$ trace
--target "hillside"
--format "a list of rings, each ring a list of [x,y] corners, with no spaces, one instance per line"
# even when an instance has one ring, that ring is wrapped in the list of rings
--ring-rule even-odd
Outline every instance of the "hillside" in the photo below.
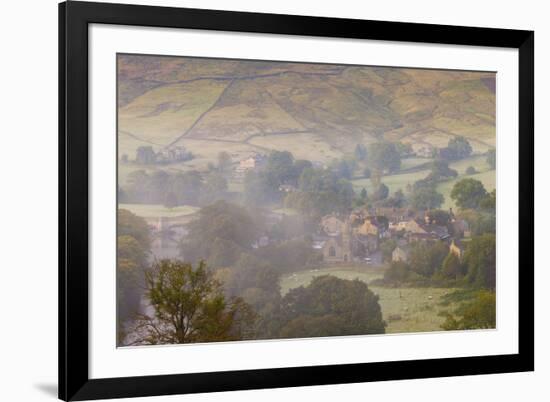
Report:
[[[417,145],[428,144],[442,147],[455,135],[467,136],[476,152],[483,152],[495,145],[495,89],[494,74],[486,73],[289,63],[123,55],[118,58],[119,140],[120,153],[133,157],[138,146],[151,145],[156,149],[182,144],[198,156],[192,162],[195,168],[204,165],[223,149],[238,158],[254,152],[276,149],[290,149],[297,157],[326,162],[353,150],[357,143],[368,143],[381,138]]]

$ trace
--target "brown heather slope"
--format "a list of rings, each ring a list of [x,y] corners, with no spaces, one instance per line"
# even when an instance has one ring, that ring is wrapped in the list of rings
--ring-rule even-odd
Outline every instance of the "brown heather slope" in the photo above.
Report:
[[[221,148],[234,144],[238,155],[270,149],[304,150],[303,154],[313,160],[327,160],[352,151],[357,143],[367,143],[382,138],[414,144],[430,144],[443,147],[452,136],[463,135],[469,138],[475,152],[482,152],[495,145],[495,97],[494,74],[488,73],[290,63],[123,55],[118,58],[119,98],[119,145],[121,154],[133,155],[139,145],[151,145],[156,149],[181,143],[198,153],[199,159],[216,153],[204,151],[204,147]]]

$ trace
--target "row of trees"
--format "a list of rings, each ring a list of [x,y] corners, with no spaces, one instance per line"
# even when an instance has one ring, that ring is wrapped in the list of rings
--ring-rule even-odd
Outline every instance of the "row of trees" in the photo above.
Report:
[[[303,170],[298,180],[297,190],[286,195],[284,201],[285,207],[294,208],[308,218],[315,220],[322,216],[334,211],[339,212],[344,212],[350,209],[355,194],[351,183],[347,179],[339,178],[332,170],[316,169],[310,167]]]
[[[431,243],[421,242],[413,243],[410,250],[409,258],[407,262],[400,261],[392,262],[384,277],[383,283],[390,284],[431,284],[461,286],[479,289],[483,288],[491,290],[495,290],[496,278],[496,248],[495,233],[486,233],[481,235],[472,237],[467,246],[462,259],[450,252],[448,246],[442,242]]]
[[[301,175],[305,169],[311,169],[312,165],[310,161],[302,160],[295,160],[293,154],[287,151],[272,151],[268,156],[265,165],[262,169],[248,172],[245,177],[244,184],[244,199],[246,204],[255,206],[282,202],[281,201],[284,195],[280,190],[280,185],[289,185],[296,186]]]
[[[207,205],[213,201],[227,197],[228,182],[222,175],[215,171],[208,174],[204,177],[197,171],[170,173],[164,170],[156,170],[150,174],[144,170],[140,170],[129,173],[127,181],[128,185],[126,190],[119,189],[119,202],[136,203],[161,204],[171,208],[180,205],[192,205],[196,206]]]
[[[284,296],[273,299],[270,308],[266,310],[265,304],[256,305],[260,314],[256,312],[254,299],[263,288],[248,288],[243,293],[252,303],[247,303],[240,297],[228,296],[216,274],[201,261],[194,267],[190,264],[178,261],[163,260],[154,264],[152,268],[145,272],[146,296],[154,310],[153,314],[142,313],[137,316],[127,337],[126,345],[145,344],[173,344],[254,339],[377,334],[384,333],[386,324],[383,319],[378,297],[362,282],[339,279],[332,276],[316,277],[309,286],[293,289]],[[225,282],[230,290],[232,282]]]

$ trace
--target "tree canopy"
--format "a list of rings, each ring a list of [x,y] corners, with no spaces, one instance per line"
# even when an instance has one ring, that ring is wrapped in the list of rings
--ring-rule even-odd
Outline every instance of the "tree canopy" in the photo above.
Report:
[[[471,178],[466,178],[457,182],[453,187],[450,195],[460,209],[475,209],[479,207],[481,201],[486,197],[487,193],[482,183],[478,180]]]
[[[182,244],[182,256],[188,261],[198,261],[205,258],[211,266],[230,266],[237,260],[242,252],[251,249],[253,244],[257,240],[262,229],[262,223],[258,220],[253,219],[251,215],[244,207],[224,201],[218,201],[201,209],[199,213],[199,217],[188,225],[189,232],[186,242]]]
[[[190,264],[178,261],[162,260],[146,272],[146,294],[155,313],[151,315],[143,314],[137,321],[133,332],[130,337],[132,344],[168,344],[238,340],[248,338],[255,319],[254,313],[247,304],[238,298],[226,299],[222,292],[220,283],[213,278],[213,274],[208,270],[204,262],[200,262],[195,268]]]
[[[473,300],[460,306],[455,312],[455,314],[447,314],[445,322],[440,326],[446,330],[459,330],[482,329],[487,329],[496,328],[496,296],[495,292],[485,291],[480,291]]]
[[[381,172],[387,171],[390,172],[394,172],[399,170],[401,166],[401,155],[395,144],[390,142],[377,142],[369,145],[368,152],[368,162],[371,167]]]
[[[410,202],[413,207],[420,210],[427,210],[431,209],[438,208],[443,204],[444,200],[444,196],[437,192],[435,184],[432,180],[420,180],[414,183],[410,197]]]
[[[368,287],[365,283],[358,280],[351,281],[337,278],[333,276],[326,275],[317,277],[306,287],[301,287],[290,290],[283,298],[281,307],[282,323],[280,337],[329,336],[369,334],[377,334],[384,333],[386,324],[382,318],[382,314],[378,298]]]
[[[442,148],[439,152],[439,156],[444,159],[451,160],[456,160],[465,158],[469,156],[472,152],[472,148],[468,141],[465,137],[461,136],[457,136],[450,139],[446,148]]]

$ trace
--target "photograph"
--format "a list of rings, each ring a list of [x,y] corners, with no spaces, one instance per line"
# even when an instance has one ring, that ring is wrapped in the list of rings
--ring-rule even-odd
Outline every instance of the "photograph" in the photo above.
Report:
[[[117,324],[116,343],[118,347],[341,336],[354,336],[496,329],[496,72],[474,71],[234,59],[120,53],[116,55],[117,95]]]

